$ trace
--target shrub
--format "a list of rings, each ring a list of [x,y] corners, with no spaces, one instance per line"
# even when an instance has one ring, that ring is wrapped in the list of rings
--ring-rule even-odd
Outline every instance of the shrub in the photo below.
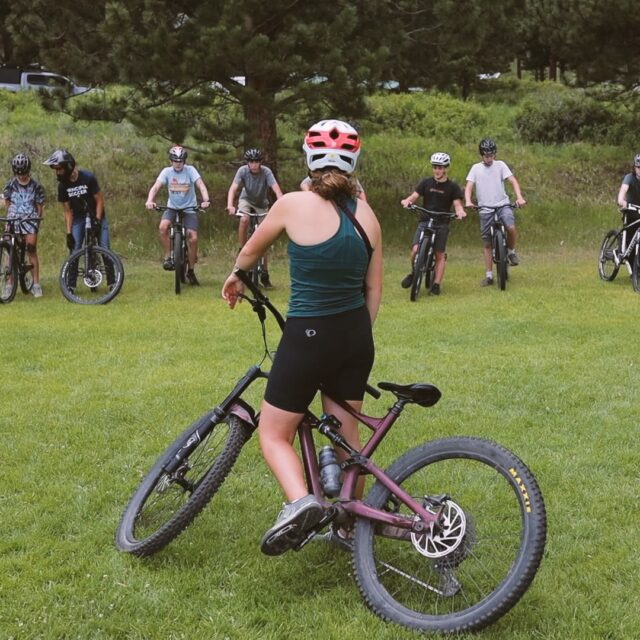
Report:
[[[515,121],[518,132],[524,141],[550,144],[581,141],[600,142],[605,140],[609,130],[615,122],[614,112],[603,103],[590,98],[582,91],[551,83],[540,84],[539,91],[525,98]]]
[[[423,137],[445,139],[462,143],[478,136],[477,131],[485,128],[487,119],[484,109],[473,102],[464,102],[448,95],[436,93],[420,93],[418,94],[376,95],[371,98],[369,104],[371,112],[368,121],[373,127],[381,132],[394,130]]]

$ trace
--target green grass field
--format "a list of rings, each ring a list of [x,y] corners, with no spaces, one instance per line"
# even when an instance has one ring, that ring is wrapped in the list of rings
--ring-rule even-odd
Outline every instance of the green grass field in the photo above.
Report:
[[[247,445],[231,477],[203,515],[175,542],[155,557],[142,561],[117,552],[112,541],[119,516],[139,479],[174,436],[223,397],[241,374],[261,357],[259,325],[246,304],[231,312],[218,296],[222,280],[232,264],[230,255],[203,258],[198,268],[203,286],[174,296],[171,277],[154,262],[127,260],[124,289],[112,304],[95,308],[75,306],[61,298],[51,262],[45,267],[44,298],[38,301],[19,293],[13,304],[1,306],[2,340],[0,427],[4,449],[0,471],[3,490],[0,500],[0,638],[164,639],[276,639],[368,637],[379,639],[411,638],[416,634],[380,622],[361,602],[346,554],[315,543],[300,553],[267,559],[258,549],[259,538],[276,517],[282,498],[253,441]],[[481,635],[489,639],[635,638],[640,624],[637,602],[639,504],[637,450],[639,413],[633,396],[638,363],[633,340],[639,299],[624,272],[611,284],[597,278],[595,249],[521,250],[522,265],[512,271],[508,291],[479,288],[482,267],[480,247],[451,246],[442,296],[411,303],[398,283],[407,270],[407,257],[393,250],[386,257],[384,299],[375,329],[377,356],[371,381],[430,382],[442,389],[443,399],[433,409],[408,408],[375,457],[385,467],[403,451],[431,438],[464,433],[494,439],[515,451],[533,469],[545,496],[549,521],[547,550],[538,576],[520,604]],[[284,260],[279,254],[273,262],[274,302],[283,310],[288,297]],[[390,397],[366,403],[369,414],[385,413]],[[274,348],[278,337],[274,322],[269,329]],[[261,388],[249,395],[259,402]]]

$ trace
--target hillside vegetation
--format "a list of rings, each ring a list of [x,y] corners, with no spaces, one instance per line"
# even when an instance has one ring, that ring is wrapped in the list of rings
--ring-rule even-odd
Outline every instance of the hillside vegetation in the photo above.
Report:
[[[527,141],[529,130],[563,118],[576,106],[576,94],[556,85],[507,81],[490,84],[491,91],[466,102],[445,94],[423,93],[376,96],[370,99],[370,115],[357,124],[365,142],[358,174],[382,222],[388,246],[405,246],[414,223],[398,204],[423,175],[430,175],[429,156],[435,150],[446,150],[453,158],[450,176],[463,185],[468,167],[478,160],[477,140],[489,136],[498,140],[499,156],[511,166],[520,181],[529,206],[518,215],[523,246],[542,248],[549,246],[596,247],[604,230],[618,221],[614,201],[621,177],[628,169],[634,148],[603,143],[607,136],[615,142],[619,131],[613,111],[606,111],[606,127],[600,110],[599,128],[590,125],[581,105],[582,128],[575,126],[567,142],[548,144]],[[34,164],[34,176],[43,183],[48,193],[47,222],[41,233],[41,252],[57,256],[63,251],[63,226],[53,173],[40,164],[54,147],[70,148],[80,165],[95,171],[105,193],[114,246],[126,259],[157,257],[156,217],[144,209],[145,195],[160,169],[167,164],[166,153],[169,142],[158,137],[142,138],[130,123],[77,122],[66,115],[43,111],[35,95],[0,92],[1,177],[10,177],[9,159],[20,149],[30,154]],[[216,156],[200,146],[190,150],[190,160],[198,167],[212,193],[212,215],[204,217],[200,245],[204,254],[235,247],[235,225],[224,213],[226,192],[241,157],[240,148],[235,156]],[[285,121],[280,127],[279,179],[285,191],[295,189],[306,171],[300,149],[301,127]],[[472,213],[468,222],[456,226],[451,239],[452,244],[477,244],[477,222]],[[562,139],[568,127],[558,127],[556,134]]]

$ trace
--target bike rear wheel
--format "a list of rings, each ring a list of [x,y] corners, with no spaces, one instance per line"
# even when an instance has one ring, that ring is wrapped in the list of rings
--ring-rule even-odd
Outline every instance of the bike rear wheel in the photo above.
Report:
[[[443,528],[439,533],[401,534],[401,529],[389,529],[363,518],[356,520],[353,561],[357,583],[368,606],[380,617],[412,629],[431,631],[459,632],[477,630],[495,621],[516,604],[532,582],[542,558],[546,535],[546,514],[542,496],[534,477],[521,460],[500,445],[481,439],[459,437],[431,442],[411,450],[396,461],[387,471],[388,476],[433,512],[444,506]],[[417,517],[379,482],[375,483],[366,499],[366,504],[412,518]]]
[[[62,266],[59,278],[60,289],[64,297],[71,302],[88,305],[106,304],[115,298],[121,290],[124,279],[124,267],[119,257],[114,253],[103,247],[92,245],[80,249],[70,255],[65,261]]]
[[[496,229],[494,236],[494,253],[496,265],[499,286],[501,290],[505,290],[508,277],[507,256],[505,237],[500,229]]]
[[[413,273],[413,277],[410,289],[410,300],[415,301],[418,299],[420,292],[422,280],[426,273],[428,255],[431,249],[431,243],[428,238],[424,238],[414,258]]]
[[[235,415],[230,415],[215,423],[207,435],[203,437],[175,471],[167,473],[164,468],[192,438],[196,430],[200,431],[213,420],[214,413],[210,412],[192,424],[170,445],[142,481],[134,493],[121,518],[116,535],[116,545],[121,550],[139,556],[149,556],[160,550],[179,535],[196,517],[209,502],[221,486],[234,464],[243,446],[251,436],[253,428]]]
[[[15,297],[18,284],[18,275],[13,253],[13,247],[7,242],[0,242],[0,303],[10,303]]]
[[[618,249],[618,232],[615,230],[609,230],[605,236],[601,245],[598,261],[598,272],[601,279],[605,281],[610,281],[614,280],[618,273],[619,267],[614,258],[614,251]]]
[[[33,284],[33,267],[28,263],[24,263],[21,267],[19,271],[19,281],[21,289],[24,294],[28,294],[32,290]]]
[[[632,283],[634,290],[638,293],[640,293],[640,249],[637,244],[632,259]]]

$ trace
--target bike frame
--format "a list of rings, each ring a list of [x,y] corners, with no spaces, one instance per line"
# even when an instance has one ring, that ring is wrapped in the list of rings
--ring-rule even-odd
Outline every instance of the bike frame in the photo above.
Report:
[[[618,237],[624,238],[626,240],[626,235],[622,236],[624,234],[633,228],[635,228],[633,235],[625,250],[619,255],[613,253],[618,265],[624,262],[628,264],[634,250],[640,241],[640,219],[636,220],[622,227],[618,233]],[[632,211],[639,211],[634,208]]]
[[[247,240],[252,237],[258,227],[268,212],[263,213],[259,213],[252,211],[241,210],[236,213],[236,216],[241,217],[245,215],[249,217],[249,228],[247,232]],[[266,271],[265,266],[265,255],[263,254],[251,271],[253,278],[254,284],[258,285],[259,276]]]
[[[317,429],[335,445],[347,452],[350,457],[343,465],[345,472],[340,494],[325,518],[314,528],[300,546],[312,538],[314,533],[336,518],[340,510],[349,514],[417,533],[424,533],[427,529],[437,526],[443,509],[429,511],[388,477],[383,470],[373,463],[370,458],[402,412],[409,399],[399,398],[383,417],[373,417],[357,411],[345,402],[331,399],[373,432],[360,451],[351,448],[338,431],[340,424],[334,417],[324,415],[319,419],[307,410],[297,430],[303,466],[309,489],[320,501],[324,501],[314,438],[312,430]],[[268,372],[263,371],[258,364],[250,367],[227,397],[214,409],[210,422],[199,431],[194,432],[189,441],[164,468],[167,474],[173,473],[216,423],[227,414],[234,414],[256,430],[258,419],[252,407],[240,397],[255,380],[268,377]],[[355,496],[357,482],[363,472],[374,477],[421,519],[412,519],[370,507]],[[263,324],[266,317],[265,306],[283,329],[284,320],[279,312],[244,273],[237,274],[255,296],[255,300],[246,297]],[[368,386],[367,391],[375,397],[381,396],[377,390]]]
[[[6,226],[2,234],[2,239],[9,243],[11,247],[10,254],[11,261],[15,263],[18,277],[23,276],[34,267],[25,261],[26,255],[26,247],[25,234],[15,232],[15,223],[20,222],[40,222],[43,218],[36,216],[27,218],[0,218],[0,222],[4,222]]]

